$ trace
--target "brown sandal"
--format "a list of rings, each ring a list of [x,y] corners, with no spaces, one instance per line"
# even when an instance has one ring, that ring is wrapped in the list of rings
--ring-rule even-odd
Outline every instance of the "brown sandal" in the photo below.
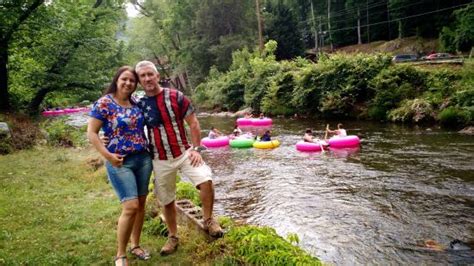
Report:
[[[142,248],[139,245],[132,248],[130,248],[129,252],[133,255],[137,257],[138,259],[143,260],[147,260],[151,258],[151,257],[150,253],[146,250]],[[137,253],[133,252],[138,249],[142,251],[141,252],[137,254]]]

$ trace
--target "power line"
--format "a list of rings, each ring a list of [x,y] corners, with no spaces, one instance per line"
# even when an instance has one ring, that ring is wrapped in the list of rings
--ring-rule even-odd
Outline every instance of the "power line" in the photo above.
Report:
[[[409,4],[407,5],[401,6],[394,8],[390,8],[390,12],[398,11],[398,10],[410,7],[416,5],[425,4],[422,2],[418,2],[416,3]],[[331,24],[332,23],[349,22],[358,19],[356,18],[351,18],[347,19],[335,20],[336,21],[331,20]],[[372,17],[384,14],[388,10],[378,10],[380,11],[369,13],[370,17]],[[322,25],[326,25],[328,21],[324,21],[324,19],[322,24]],[[363,20],[367,17],[362,15],[360,19]],[[303,21],[302,22],[302,23],[306,22],[310,22],[310,19]],[[364,12],[362,11],[367,9],[361,9],[361,13]],[[350,15],[350,13],[346,14],[349,15]],[[323,18],[326,19],[325,17]]]
[[[447,8],[440,9],[433,11],[422,13],[395,19],[391,20],[388,20],[380,22],[370,24],[362,25],[361,28],[364,27],[370,26],[383,24],[387,23],[394,22],[411,18],[439,12],[444,11],[451,9],[454,9],[460,7],[469,5],[471,3],[466,3],[468,4],[464,4]],[[354,26],[350,27],[347,27],[331,31],[334,32],[351,29],[356,29],[357,27],[358,26]]]

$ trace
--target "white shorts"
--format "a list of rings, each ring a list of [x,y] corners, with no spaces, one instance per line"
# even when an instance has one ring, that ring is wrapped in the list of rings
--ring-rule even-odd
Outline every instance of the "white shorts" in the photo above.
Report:
[[[155,180],[155,191],[159,200],[163,206],[168,204],[175,200],[176,196],[176,179],[177,171],[179,170],[181,174],[190,180],[195,187],[207,181],[212,181],[212,173],[210,167],[204,163],[197,167],[193,167],[189,158],[189,151],[187,151],[183,154],[176,158],[168,160],[160,160],[156,157],[153,161],[153,169]]]

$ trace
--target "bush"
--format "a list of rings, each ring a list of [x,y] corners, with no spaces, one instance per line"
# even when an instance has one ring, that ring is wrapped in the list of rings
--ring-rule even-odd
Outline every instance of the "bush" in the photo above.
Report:
[[[55,119],[47,120],[40,126],[46,131],[47,135],[47,139],[49,144],[54,146],[77,147],[84,145],[86,143],[85,132],[85,127],[79,129],[70,125],[66,124],[66,120],[61,118],[53,118]]]
[[[443,110],[442,110],[438,116],[438,118],[440,122],[443,126],[449,127],[458,128],[465,126],[467,123],[471,121],[471,115],[469,111],[467,110],[456,107],[449,107]]]
[[[376,111],[369,111],[369,117],[376,119],[385,119],[390,110],[399,106],[400,102],[407,99],[413,99],[419,96],[426,91],[426,87],[427,73],[416,69],[410,66],[401,65],[397,65],[380,72],[370,83],[370,87],[374,95],[371,101],[371,109]],[[376,117],[370,116],[375,114]]]
[[[8,154],[12,152],[13,150],[13,143],[10,136],[0,136],[0,155]]]
[[[388,115],[389,119],[395,122],[414,122],[416,123],[421,122],[425,122],[434,120],[434,113],[432,107],[426,100],[420,99],[414,99],[412,100],[406,100],[402,103],[400,107],[390,111]]]
[[[29,117],[25,115],[19,114],[13,115],[6,115],[1,119],[6,121],[10,128],[11,134],[11,138],[3,140],[0,148],[3,152],[8,153],[18,150],[28,149],[32,147],[37,144],[41,137],[40,131],[36,123]]]
[[[177,199],[188,199],[192,202],[197,206],[201,206],[202,204],[200,199],[199,192],[191,183],[181,181],[177,183],[176,196]]]
[[[241,226],[231,227],[224,237],[212,243],[211,252],[215,252],[217,256],[221,255],[223,261],[231,261],[238,265],[321,265],[321,262],[316,258],[312,257],[300,248],[291,244],[291,243],[278,235],[273,228],[267,227],[261,227],[247,225]],[[295,236],[290,234],[289,238],[291,242],[297,243],[299,239]]]
[[[161,221],[161,219],[157,218],[149,218],[151,219],[146,219],[143,226],[143,231],[147,234],[153,236],[167,236],[168,234],[168,230],[166,224]]]
[[[290,115],[294,113],[296,108],[292,103],[292,99],[295,86],[295,78],[298,74],[298,70],[296,66],[297,62],[290,62],[286,61],[280,63],[281,67],[279,71],[270,79],[270,83],[268,89],[261,102],[262,107],[261,108],[263,112],[268,113],[275,115]]]

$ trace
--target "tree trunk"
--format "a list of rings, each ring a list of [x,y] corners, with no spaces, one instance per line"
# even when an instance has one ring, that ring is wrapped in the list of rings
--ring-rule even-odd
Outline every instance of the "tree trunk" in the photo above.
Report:
[[[31,114],[37,114],[39,110],[39,107],[42,102],[47,94],[53,89],[49,88],[42,88],[36,93],[34,97],[30,103],[28,107],[28,112]]]
[[[327,3],[327,8],[328,30],[329,34],[330,48],[332,52],[333,50],[333,43],[331,29],[331,0],[328,0]]]
[[[256,0],[256,11],[258,26],[258,32],[259,44],[259,48],[260,52],[263,52],[264,47],[263,40],[263,25],[260,12],[260,5],[259,0]]]
[[[317,28],[315,20],[314,12],[313,1],[310,1],[311,7],[312,20],[313,22],[315,42],[315,52],[317,55],[318,51],[318,44],[319,44]]]
[[[358,39],[358,43],[359,45],[362,44],[361,36],[361,32],[360,17],[360,11],[358,7],[357,14],[358,14],[357,21],[357,29]]]
[[[8,44],[3,42],[0,42],[0,109],[1,111],[5,111],[9,110],[11,106],[10,107],[8,88],[8,66],[7,68],[8,62]]]
[[[12,38],[13,34],[17,31],[20,26],[36,9],[44,3],[44,0],[35,0],[24,12],[20,14],[18,18],[9,26],[1,26],[5,28],[0,31],[0,110],[5,111],[11,108],[9,100],[8,83],[8,52],[9,44]],[[6,29],[6,31],[3,30]]]
[[[366,0],[366,17],[367,33],[367,43],[370,43],[370,34],[369,17],[369,13],[368,0]]]

